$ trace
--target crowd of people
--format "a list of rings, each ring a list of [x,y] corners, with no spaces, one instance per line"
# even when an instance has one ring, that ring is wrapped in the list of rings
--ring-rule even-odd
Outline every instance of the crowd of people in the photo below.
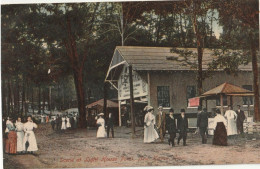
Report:
[[[181,109],[179,116],[174,115],[174,109],[170,108],[168,116],[163,110],[163,106],[159,106],[157,115],[155,116],[153,112],[154,108],[150,106],[146,106],[144,109],[145,114],[144,121],[144,143],[149,143],[154,142],[158,139],[163,143],[167,130],[169,135],[168,144],[175,147],[175,139],[178,132],[177,144],[179,145],[180,141],[183,140],[183,146],[187,146],[186,142],[187,138],[187,134],[189,130],[188,125],[188,119],[185,113],[185,109]],[[31,116],[27,116],[27,123],[22,123],[20,116],[17,119],[11,118],[4,119],[3,123],[6,124],[4,128],[4,138],[5,152],[9,154],[17,154],[32,153],[38,150],[36,138],[34,133],[34,129],[37,128],[37,124],[33,121]],[[213,140],[213,144],[225,146],[227,145],[227,138],[239,134],[243,134],[243,123],[246,117],[245,116],[244,111],[241,110],[238,104],[236,113],[229,105],[228,108],[223,117],[219,109],[216,109],[216,115],[214,118],[213,128],[214,132]],[[114,138],[114,118],[111,112],[105,122],[104,113],[100,113],[96,118],[97,130],[97,138],[109,138],[110,131],[113,138]],[[59,130],[73,129],[77,128],[78,118],[74,113],[73,115],[64,115],[62,116],[58,115],[51,118],[51,125],[53,130]],[[207,144],[208,126],[208,120],[209,116],[206,110],[200,106],[198,107],[197,122],[197,132],[201,134],[202,144]],[[46,118],[45,122],[49,122],[49,118]]]
[[[171,108],[168,115],[163,111],[163,107],[159,106],[157,115],[156,116],[153,114],[154,108],[150,106],[146,106],[143,110],[147,113],[144,118],[144,143],[148,143],[155,142],[159,138],[161,142],[164,142],[166,131],[168,131],[169,137],[168,142],[170,146],[175,146],[175,139],[178,132],[178,136],[177,143],[179,146],[180,141],[183,140],[183,146],[187,146],[186,142],[187,138],[187,134],[189,130],[188,125],[188,120],[185,113],[185,109],[181,109],[180,117],[173,116],[175,111]],[[235,135],[244,133],[243,128],[243,123],[245,119],[245,112],[240,109],[240,105],[237,105],[238,109],[236,112],[232,110],[231,106],[228,106],[228,110],[225,112],[224,117],[221,113],[219,109],[216,109],[216,115],[214,118],[213,128],[214,132],[213,143],[214,145],[218,145],[227,146],[227,137],[230,136],[230,138]],[[197,124],[197,128],[196,132],[200,133],[202,140],[202,144],[207,144],[207,137],[209,128],[208,127],[208,120],[209,116],[206,109],[202,109],[202,107],[198,105]]]
[[[33,117],[29,116],[27,117],[27,121],[26,123],[22,123],[22,121],[21,117],[18,117],[17,119],[10,117],[5,118],[7,119],[3,119],[3,123],[5,123],[4,130],[4,135],[3,139],[4,143],[4,147],[5,153],[12,154],[19,154],[32,153],[32,154],[38,150],[38,148],[36,138],[34,133],[34,129],[37,128],[37,124],[33,122],[32,118]]]
[[[78,120],[78,116],[75,114],[71,115],[57,115],[53,117],[52,116],[51,123],[52,129],[54,130],[56,129],[58,131],[63,131],[67,129],[75,129],[77,128]]]

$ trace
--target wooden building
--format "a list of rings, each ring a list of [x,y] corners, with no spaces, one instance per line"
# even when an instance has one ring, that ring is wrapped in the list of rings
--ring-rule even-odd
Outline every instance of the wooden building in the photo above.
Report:
[[[112,84],[118,91],[119,109],[119,116],[121,118],[121,107],[129,102],[130,97],[129,76],[129,65],[131,65],[133,70],[133,82],[135,106],[136,107],[142,103],[142,109],[145,103],[154,107],[157,114],[158,105],[162,105],[166,113],[171,108],[175,109],[175,113],[180,113],[180,109],[184,108],[188,114],[192,114],[196,115],[197,109],[196,107],[188,107],[188,99],[198,96],[197,89],[197,72],[196,68],[197,58],[195,57],[185,58],[176,53],[171,52],[171,47],[149,47],[127,46],[116,46],[111,63],[107,73],[106,80]],[[252,91],[253,76],[251,62],[247,65],[240,65],[238,75],[229,74],[222,70],[211,71],[210,76],[203,81],[203,93],[223,83],[227,82]],[[241,104],[244,110],[253,110],[253,97],[243,97],[239,98],[234,98],[233,105]],[[210,49],[204,49],[202,66],[204,72],[208,72],[208,64],[212,62],[216,57]],[[220,105],[220,97],[215,100],[211,100],[207,102],[208,111],[211,111]],[[223,97],[224,107],[230,104],[228,99]],[[189,51],[196,53],[198,49],[194,48],[188,48]],[[141,111],[140,107],[139,110],[134,109],[136,113],[142,112]],[[192,125],[195,125],[195,119],[193,122],[188,122]],[[119,124],[121,124],[121,120],[119,117]]]

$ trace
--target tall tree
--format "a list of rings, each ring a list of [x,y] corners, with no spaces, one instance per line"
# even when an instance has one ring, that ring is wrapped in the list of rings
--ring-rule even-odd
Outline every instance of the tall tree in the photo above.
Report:
[[[241,47],[240,45],[240,49],[249,50],[251,54],[253,74],[253,83],[255,103],[254,104],[254,117],[255,121],[260,121],[259,98],[259,85],[258,76],[257,49],[259,49],[259,9],[258,11],[259,4],[259,0],[233,0],[227,1],[221,0],[215,4],[219,12],[220,19],[222,24],[227,25],[232,21],[233,25],[228,31],[228,35],[231,35],[232,31],[237,28],[233,26],[240,26],[240,34],[246,34],[246,36],[238,42],[238,44],[244,41],[245,46]]]

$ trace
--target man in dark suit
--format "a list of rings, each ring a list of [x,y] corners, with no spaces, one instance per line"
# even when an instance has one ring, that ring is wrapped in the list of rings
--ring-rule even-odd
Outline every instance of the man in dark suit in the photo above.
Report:
[[[205,108],[202,112],[202,108],[200,105],[198,108],[197,123],[197,127],[199,128],[200,134],[202,138],[202,144],[206,144],[207,142],[207,136],[206,134],[208,126],[208,116],[207,111]]]
[[[109,112],[109,116],[107,122],[107,138],[109,138],[109,133],[111,128],[112,134],[113,139],[114,137],[114,128],[113,130],[114,123],[114,119],[111,112],[110,114]]]
[[[168,132],[170,136],[170,138],[168,140],[169,146],[170,144],[171,143],[172,143],[172,147],[175,146],[174,140],[176,136],[176,127],[175,118],[173,117],[174,111],[172,108],[169,110],[169,115],[166,119],[166,124]]]
[[[55,128],[56,119],[52,118],[51,119],[51,124],[53,131]]]
[[[58,115],[56,119],[56,127],[59,132],[61,130],[61,126],[62,120],[60,115]]]
[[[243,110],[240,110],[240,105],[237,105],[238,110],[236,111],[237,115],[237,129],[239,134],[243,134],[244,133],[243,128],[243,123],[245,119],[246,118]]]
[[[59,130],[59,115],[57,115],[56,118],[56,130]]]
[[[183,140],[183,146],[184,146],[188,145],[186,143],[187,134],[188,126],[188,121],[185,114],[185,110],[183,109],[181,109],[181,116],[179,118],[177,123],[179,132],[178,142],[177,142],[179,146],[179,143],[182,138]]]

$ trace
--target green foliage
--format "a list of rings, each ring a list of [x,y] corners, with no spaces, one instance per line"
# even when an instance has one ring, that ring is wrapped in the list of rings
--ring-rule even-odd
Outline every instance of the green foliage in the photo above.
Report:
[[[170,60],[180,60],[186,66],[190,66],[191,69],[197,69],[198,65],[196,59],[198,55],[187,50],[182,50],[181,47],[188,48],[192,48],[197,47],[197,38],[193,22],[194,16],[197,22],[196,28],[202,40],[201,45],[202,48],[220,48],[224,50],[215,50],[214,55],[219,57],[210,64],[210,70],[223,69],[231,73],[236,72],[239,65],[248,63],[251,59],[248,55],[248,50],[250,46],[248,43],[248,33],[253,32],[256,47],[258,44],[258,25],[249,29],[247,21],[245,26],[241,26],[245,19],[240,19],[234,16],[232,12],[227,15],[221,6],[221,3],[214,4],[213,1],[194,1],[196,5],[192,5],[193,1],[190,0],[181,2],[172,1],[162,2],[138,2],[116,3],[107,2],[97,3],[42,4],[20,5],[3,5],[1,17],[2,21],[2,66],[3,78],[11,77],[14,79],[25,80],[34,85],[39,85],[46,86],[51,85],[55,86],[55,92],[62,83],[72,82],[73,74],[75,67],[80,67],[83,61],[84,67],[83,72],[84,76],[85,94],[89,88],[95,100],[103,97],[103,85],[104,79],[114,52],[115,46],[122,45],[122,36],[125,45],[134,46],[166,46],[175,47],[171,51],[179,54],[180,58],[166,58]],[[71,61],[66,46],[72,36],[75,41],[79,64],[75,66]],[[212,21],[219,21],[219,24],[223,26],[224,31],[219,40],[214,34]],[[71,36],[70,38],[67,24],[68,18],[71,24]],[[75,90],[67,90],[65,91],[75,96]],[[48,69],[51,69],[51,73],[47,74]],[[202,80],[207,76],[204,73]],[[120,22],[123,16],[123,23]],[[233,49],[229,52],[227,49]],[[59,97],[56,98],[58,103]]]
[[[239,66],[242,65],[248,65],[251,60],[250,53],[248,52],[244,52],[240,50],[233,51],[229,50],[225,51],[221,50],[216,50],[216,48],[213,52],[212,57],[215,58],[208,66],[209,66],[208,70],[210,71],[223,70],[227,73],[229,74],[233,74],[237,75],[237,74],[239,71]]]

